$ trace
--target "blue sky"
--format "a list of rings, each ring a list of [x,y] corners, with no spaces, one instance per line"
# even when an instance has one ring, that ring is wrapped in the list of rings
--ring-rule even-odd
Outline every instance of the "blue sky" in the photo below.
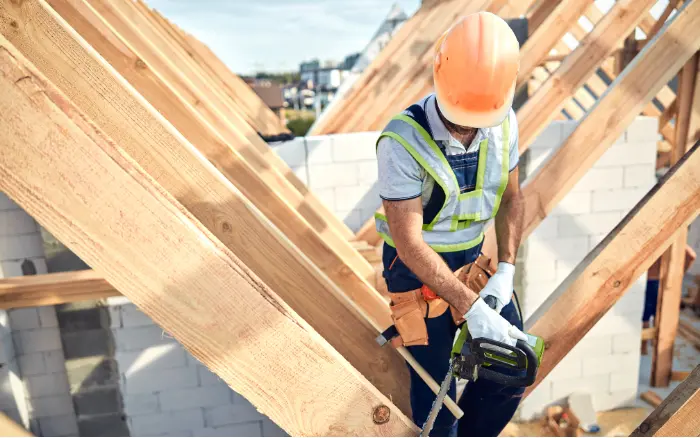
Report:
[[[161,0],[145,0],[148,5],[206,44],[236,73],[249,74],[259,70],[273,71],[297,70],[300,62],[314,58],[340,61],[347,55],[363,49],[394,3],[399,4],[410,17],[420,5],[421,0]]]

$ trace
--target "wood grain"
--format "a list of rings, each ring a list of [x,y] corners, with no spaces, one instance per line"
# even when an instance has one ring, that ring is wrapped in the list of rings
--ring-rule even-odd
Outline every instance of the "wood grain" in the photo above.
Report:
[[[291,435],[416,435],[417,427],[336,351],[321,336],[163,188],[32,67],[4,38],[0,38],[0,129],[4,153],[0,157],[0,188],[87,263],[105,274],[105,278],[233,388]],[[392,414],[386,424],[376,425],[371,414],[377,405],[386,405]]]
[[[112,286],[99,274],[92,270],[78,271],[25,276],[0,279],[0,308],[7,309],[12,308],[46,306],[85,300],[92,300],[121,295],[121,293]]]
[[[19,6],[0,2],[0,31],[10,36],[22,52],[28,54],[32,62],[48,74],[57,86],[147,172],[252,269],[339,351],[380,388],[393,396],[401,408],[408,409],[406,367],[398,353],[389,349],[379,347],[374,341],[377,331],[391,324],[389,309],[381,295],[344,265],[335,273],[328,266],[335,261],[331,256],[319,266],[310,261],[246,196],[233,185],[166,120],[89,46],[43,1],[29,0]],[[298,230],[299,242],[305,240],[316,246],[322,241],[311,233]],[[230,160],[229,175],[240,175],[246,171],[239,161]],[[162,100],[162,108],[178,109],[176,100]],[[335,284],[325,272],[332,273],[341,284]],[[162,90],[158,83],[148,82],[153,90]],[[115,53],[124,53],[124,44],[119,44]],[[138,64],[132,59],[126,66]],[[291,214],[286,223],[294,223]],[[190,123],[190,129],[196,129],[196,124]],[[92,38],[96,45],[100,38]]]

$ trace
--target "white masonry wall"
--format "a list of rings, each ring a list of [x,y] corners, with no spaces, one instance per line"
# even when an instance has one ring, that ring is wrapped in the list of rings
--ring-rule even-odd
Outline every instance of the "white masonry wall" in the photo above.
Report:
[[[14,309],[7,312],[0,311],[2,353],[0,375],[0,409],[35,434],[41,436],[77,436],[78,430],[68,383],[56,313],[52,306],[47,307]],[[37,223],[4,194],[0,192],[0,277],[23,276],[22,265],[28,261],[33,264],[37,274],[47,273],[42,240]]]
[[[657,123],[655,118],[639,117],[530,236],[520,249],[519,293],[522,299],[523,310],[526,320],[572,271],[577,265],[620,221],[656,182],[655,174]],[[594,327],[522,404],[521,414],[526,420],[540,414],[544,406],[561,401],[574,391],[590,392],[596,410],[605,410],[634,404],[636,398],[640,358],[641,319],[643,308],[646,279],[645,275],[630,287],[624,296]],[[554,122],[538,138],[530,148],[524,165],[527,175],[532,175],[538,166],[556,149],[575,127],[571,122]]]
[[[233,391],[220,379],[194,358],[178,343],[124,297],[117,297],[108,299],[116,348],[115,356],[120,372],[120,384],[128,426],[132,436],[287,436],[276,424],[261,414],[245,399]]]

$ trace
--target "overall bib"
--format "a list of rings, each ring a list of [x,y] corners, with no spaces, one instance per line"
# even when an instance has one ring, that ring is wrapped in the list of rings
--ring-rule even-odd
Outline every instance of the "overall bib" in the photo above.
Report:
[[[430,436],[497,436],[512,417],[524,392],[522,388],[506,387],[481,379],[467,384],[465,391],[458,404],[464,412],[464,417],[458,422],[447,408],[441,409]],[[425,318],[429,340],[428,345],[415,345],[406,347],[415,358],[439,384],[445,376],[448,370],[450,355],[457,327],[449,310],[438,316]],[[390,294],[412,291],[421,288],[422,283],[399,258],[390,236],[385,235],[388,230],[382,223],[384,219],[378,214],[378,230],[384,237],[383,255],[384,277]],[[461,195],[483,188],[477,182],[479,171],[480,155],[485,144],[481,142],[479,151],[458,155],[446,155],[443,147],[436,144],[454,175]],[[431,245],[445,261],[453,272],[477,259],[481,251],[484,234],[478,233],[474,236],[463,237],[462,242],[452,245],[448,242],[433,241]],[[410,398],[414,422],[421,428],[436,396],[410,366]],[[424,208],[424,230],[432,223],[445,205],[445,191],[436,181],[435,188]],[[432,137],[424,110],[418,103],[408,108],[412,119]],[[503,308],[501,315],[512,324],[522,330],[522,322],[512,301]],[[456,386],[454,380],[447,394],[454,400],[456,395]],[[452,229],[459,229],[460,225],[452,225]]]

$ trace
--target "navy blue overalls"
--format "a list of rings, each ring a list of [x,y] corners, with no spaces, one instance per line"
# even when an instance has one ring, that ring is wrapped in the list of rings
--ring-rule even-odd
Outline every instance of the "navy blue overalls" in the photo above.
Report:
[[[454,416],[445,408],[441,409],[430,436],[497,436],[513,416],[524,392],[522,388],[507,387],[482,379],[468,383],[459,404],[465,415],[457,424]],[[429,346],[407,346],[408,350],[435,380],[440,384],[447,373],[452,345],[457,328],[449,310],[440,316],[426,319],[429,342]],[[404,264],[398,257],[396,249],[385,243],[383,249],[384,276],[389,292],[396,293],[419,289],[423,284]],[[478,152],[447,156],[443,146],[439,146],[455,174],[462,193],[473,190],[476,183]],[[411,387],[410,398],[414,422],[421,428],[436,396],[417,374],[409,366]],[[481,244],[468,250],[440,254],[453,271],[476,260],[482,248]],[[444,194],[437,184],[424,210],[424,223],[428,224],[440,210],[444,200]],[[432,135],[424,110],[418,103],[408,108],[412,118]],[[522,330],[522,322],[512,301],[502,309],[501,315],[512,324]],[[448,394],[454,400],[456,392],[456,386],[454,380]]]

